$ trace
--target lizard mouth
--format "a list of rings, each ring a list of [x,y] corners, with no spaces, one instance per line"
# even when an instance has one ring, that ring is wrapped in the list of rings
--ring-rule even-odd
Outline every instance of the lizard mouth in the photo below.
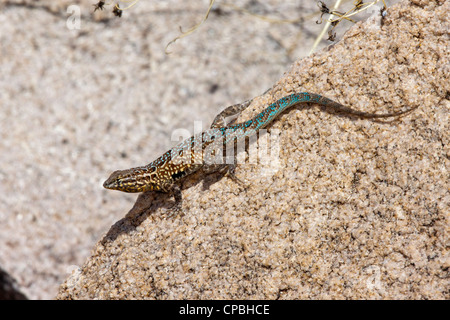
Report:
[[[103,186],[104,188],[109,189],[115,190],[119,189],[122,184],[123,184],[121,180],[123,180],[124,177],[122,176],[120,171],[116,171],[112,173],[106,181],[104,181]]]
[[[113,181],[109,181],[109,179],[108,179],[103,183],[103,187],[107,189],[114,189],[115,186],[117,186]]]
[[[119,190],[122,184],[120,181],[115,178],[116,177],[110,176],[105,182],[104,180],[103,186],[104,188],[112,190]]]

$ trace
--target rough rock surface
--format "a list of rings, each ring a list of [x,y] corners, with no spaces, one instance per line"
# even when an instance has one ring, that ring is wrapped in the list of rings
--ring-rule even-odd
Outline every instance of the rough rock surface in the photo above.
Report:
[[[419,106],[415,111],[392,123],[383,123],[334,115],[315,106],[295,108],[283,114],[269,129],[274,134],[279,130],[280,147],[277,165],[238,165],[237,176],[247,184],[243,189],[230,179],[214,174],[204,177],[200,173],[183,182],[183,214],[167,218],[174,200],[164,194],[141,194],[131,211],[113,225],[92,251],[92,255],[81,268],[76,269],[60,288],[58,299],[128,299],[132,298],[175,299],[342,299],[449,299],[449,270],[450,264],[448,236],[450,204],[449,185],[449,95],[449,1],[402,1],[390,8],[384,20],[378,15],[351,28],[340,43],[296,63],[268,94],[255,100],[238,121],[248,119],[276,99],[299,90],[317,92],[359,110],[370,112],[385,112]]]

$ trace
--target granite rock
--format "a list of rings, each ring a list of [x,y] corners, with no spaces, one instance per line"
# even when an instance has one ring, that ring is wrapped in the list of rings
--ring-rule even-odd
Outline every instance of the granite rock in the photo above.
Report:
[[[249,119],[271,102],[285,95],[299,91],[317,92],[359,110],[370,112],[389,112],[417,106],[415,111],[393,122],[383,123],[337,115],[316,106],[301,106],[284,113],[268,130],[269,135],[278,137],[280,145],[278,157],[267,164],[241,164],[235,174],[246,183],[244,188],[221,174],[195,174],[183,183],[183,213],[169,218],[173,201],[169,195],[149,193],[140,195],[132,209],[111,227],[95,247],[90,258],[61,285],[57,299],[412,299],[449,299],[449,270],[450,264],[448,236],[450,205],[449,182],[449,113],[450,109],[449,34],[449,1],[402,1],[390,8],[384,18],[377,14],[351,28],[339,43],[295,63],[267,94],[256,99],[237,121]]]

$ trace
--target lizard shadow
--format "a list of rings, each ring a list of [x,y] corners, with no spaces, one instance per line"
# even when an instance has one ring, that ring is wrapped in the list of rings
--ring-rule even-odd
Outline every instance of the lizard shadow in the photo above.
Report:
[[[124,217],[113,224],[100,242],[103,245],[109,242],[113,242],[122,234],[128,234],[135,230],[138,226],[150,216],[157,211],[158,208],[166,208],[168,211],[174,205],[170,199],[171,195],[159,192],[150,191],[139,194],[133,206]]]
[[[391,120],[387,120],[387,118],[365,117],[356,114],[348,113],[344,111],[335,110],[327,106],[320,105],[313,103],[308,103],[307,105],[301,106],[297,106],[297,110],[309,110],[317,108],[323,113],[327,113],[332,115],[338,118],[344,118],[354,120],[368,120],[375,123],[384,124],[390,124],[399,121],[402,115],[400,115]],[[350,109],[357,112],[357,109],[348,108]],[[367,113],[370,114],[370,112]]]

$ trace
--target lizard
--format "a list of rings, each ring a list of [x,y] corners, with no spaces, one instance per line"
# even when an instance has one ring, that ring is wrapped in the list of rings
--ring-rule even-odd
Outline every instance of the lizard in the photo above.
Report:
[[[314,103],[330,109],[336,113],[340,113],[366,119],[374,119],[396,117],[407,113],[418,107],[413,107],[403,111],[379,114],[358,111],[318,94],[306,92],[298,92],[284,97],[271,104],[252,119],[236,124],[225,125],[225,118],[239,114],[250,105],[253,99],[226,108],[215,117],[210,129],[186,139],[147,165],[121,170],[114,171],[104,183],[103,187],[107,189],[118,190],[123,192],[134,193],[150,191],[158,191],[172,194],[175,199],[175,211],[181,210],[182,197],[179,180],[201,169],[207,172],[225,168],[232,178],[238,180],[234,174],[235,164],[222,165],[214,163],[215,151],[228,143],[241,140],[255,133],[260,129],[265,128],[283,112],[291,107],[303,104]]]

